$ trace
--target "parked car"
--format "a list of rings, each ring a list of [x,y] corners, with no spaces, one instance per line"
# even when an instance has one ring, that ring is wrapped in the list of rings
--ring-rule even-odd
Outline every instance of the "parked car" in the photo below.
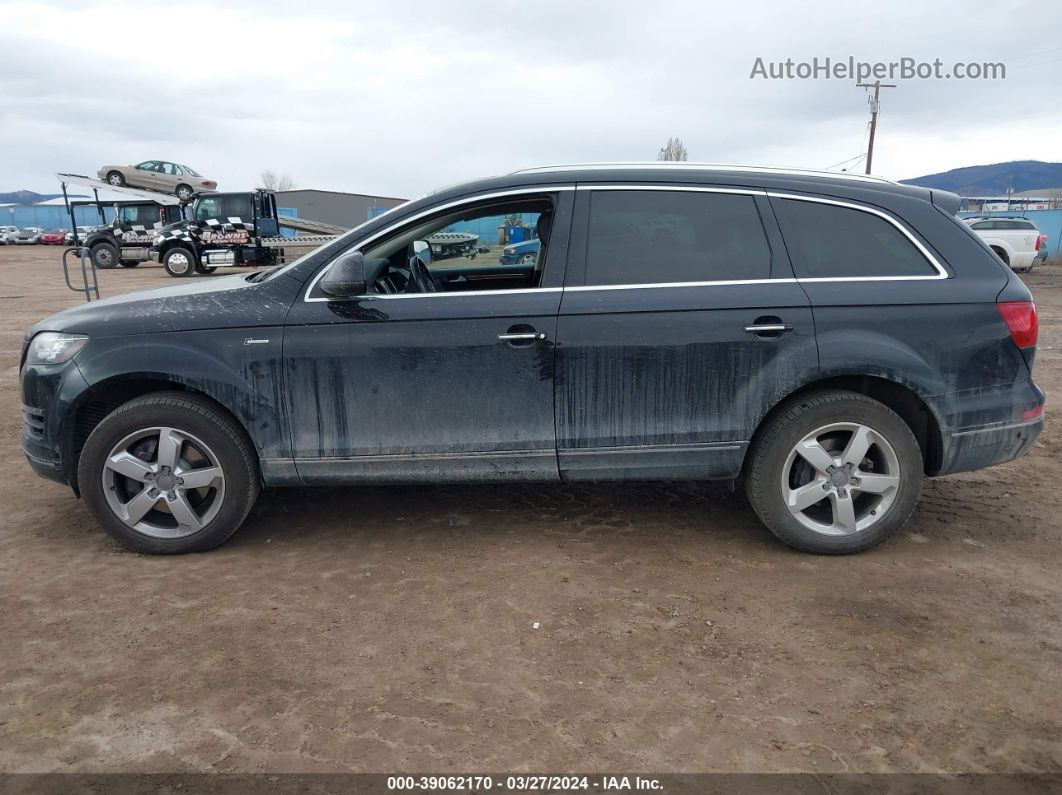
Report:
[[[174,194],[183,201],[189,201],[198,193],[217,189],[217,182],[206,178],[187,166],[159,160],[149,160],[136,165],[124,166],[105,165],[97,171],[99,178],[117,187],[126,186],[136,187]]]
[[[1034,264],[1035,265],[1044,263],[1049,257],[1048,235],[1040,233],[1037,243],[1037,255]]]
[[[70,231],[65,232],[64,241],[68,246],[76,245],[80,245],[85,242],[88,237],[96,228],[92,226],[78,226],[76,240],[74,233]]]
[[[974,470],[1024,456],[1043,429],[1044,395],[1031,377],[1038,333],[1035,307],[1023,282],[956,218],[958,196],[863,176],[656,164],[530,170],[444,189],[365,223],[306,256],[276,269],[123,295],[64,310],[29,329],[22,355],[23,448],[35,472],[73,487],[104,530],[141,553],[178,553],[215,548],[237,531],[264,487],[379,483],[664,479],[741,480],[755,514],[785,543],[805,551],[838,555],[867,549],[895,534],[913,512],[924,477]],[[471,260],[434,265],[428,236],[462,220],[491,229],[516,212],[534,219],[545,255],[535,268]]]
[[[1016,271],[1029,272],[1035,266],[1042,238],[1035,223],[1027,219],[1016,217],[980,217],[964,219],[973,231],[1007,264]]]
[[[52,229],[41,233],[40,240],[41,244],[58,245],[63,245],[65,241],[67,233],[64,229]]]
[[[535,265],[537,261],[540,244],[538,239],[533,239],[505,246],[499,259],[502,264],[514,264]]]
[[[0,226],[0,245],[6,245],[13,236],[17,234],[19,228],[15,226]]]
[[[9,237],[9,242],[19,245],[31,245],[40,243],[44,230],[38,227],[27,227],[19,229],[15,235]]]

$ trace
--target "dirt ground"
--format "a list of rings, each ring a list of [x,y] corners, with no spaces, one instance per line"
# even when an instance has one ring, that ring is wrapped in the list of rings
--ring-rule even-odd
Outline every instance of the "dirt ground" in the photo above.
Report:
[[[0,257],[0,771],[370,771],[374,772],[635,771],[1062,771],[1062,421],[1049,400],[1047,431],[1030,457],[998,468],[929,482],[910,525],[895,540],[859,557],[825,558],[790,552],[759,525],[743,497],[711,483],[289,490],[265,493],[243,530],[217,552],[169,559],[127,554],[96,527],[68,489],[33,476],[19,449],[18,359],[23,332],[37,319],[80,300],[62,285],[57,248],[4,247]],[[1046,267],[1027,278],[1041,311],[1037,379],[1052,397],[1062,394],[1062,267]],[[103,295],[172,282],[158,266],[102,273]]]

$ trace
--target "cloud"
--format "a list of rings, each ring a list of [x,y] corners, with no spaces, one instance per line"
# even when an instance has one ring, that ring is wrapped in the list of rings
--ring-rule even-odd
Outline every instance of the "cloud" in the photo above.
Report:
[[[694,160],[824,167],[863,152],[868,112],[865,93],[848,80],[750,80],[756,56],[769,60],[854,57],[859,60],[1002,61],[1009,67],[1006,81],[906,81],[884,92],[874,171],[899,179],[962,165],[1024,158],[1055,159],[1062,111],[1052,105],[1062,14],[1038,2],[969,2],[960,9],[907,1],[866,8],[848,2],[735,4],[660,2],[457,2],[446,5],[397,1],[373,4],[264,2],[40,2],[0,2],[0,188],[52,191],[55,171],[93,172],[101,163],[164,158],[188,163],[230,189],[252,187],[263,168],[290,172],[301,186],[407,196],[463,179],[546,163],[650,159],[669,135],[682,136]]]

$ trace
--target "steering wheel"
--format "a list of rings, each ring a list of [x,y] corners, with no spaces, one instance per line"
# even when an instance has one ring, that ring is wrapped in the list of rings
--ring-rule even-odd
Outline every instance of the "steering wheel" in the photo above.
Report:
[[[428,293],[434,293],[439,291],[438,286],[427,267],[418,256],[410,258],[410,270],[411,276],[405,292]],[[415,290],[409,289],[415,286]]]

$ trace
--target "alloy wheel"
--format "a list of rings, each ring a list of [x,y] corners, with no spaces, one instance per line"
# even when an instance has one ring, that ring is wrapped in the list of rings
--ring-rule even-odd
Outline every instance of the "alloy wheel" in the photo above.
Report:
[[[852,422],[836,422],[819,428],[806,435],[791,450],[783,467],[781,484],[783,500],[790,513],[803,525],[812,531],[826,535],[849,535],[866,530],[884,518],[895,499],[900,486],[900,465],[895,450],[883,435],[869,426]]]
[[[180,538],[200,531],[215,518],[224,501],[226,479],[218,458],[204,442],[191,434],[174,428],[152,427],[130,434],[114,445],[105,462],[102,477],[106,502],[116,517],[135,531],[154,538]]]

